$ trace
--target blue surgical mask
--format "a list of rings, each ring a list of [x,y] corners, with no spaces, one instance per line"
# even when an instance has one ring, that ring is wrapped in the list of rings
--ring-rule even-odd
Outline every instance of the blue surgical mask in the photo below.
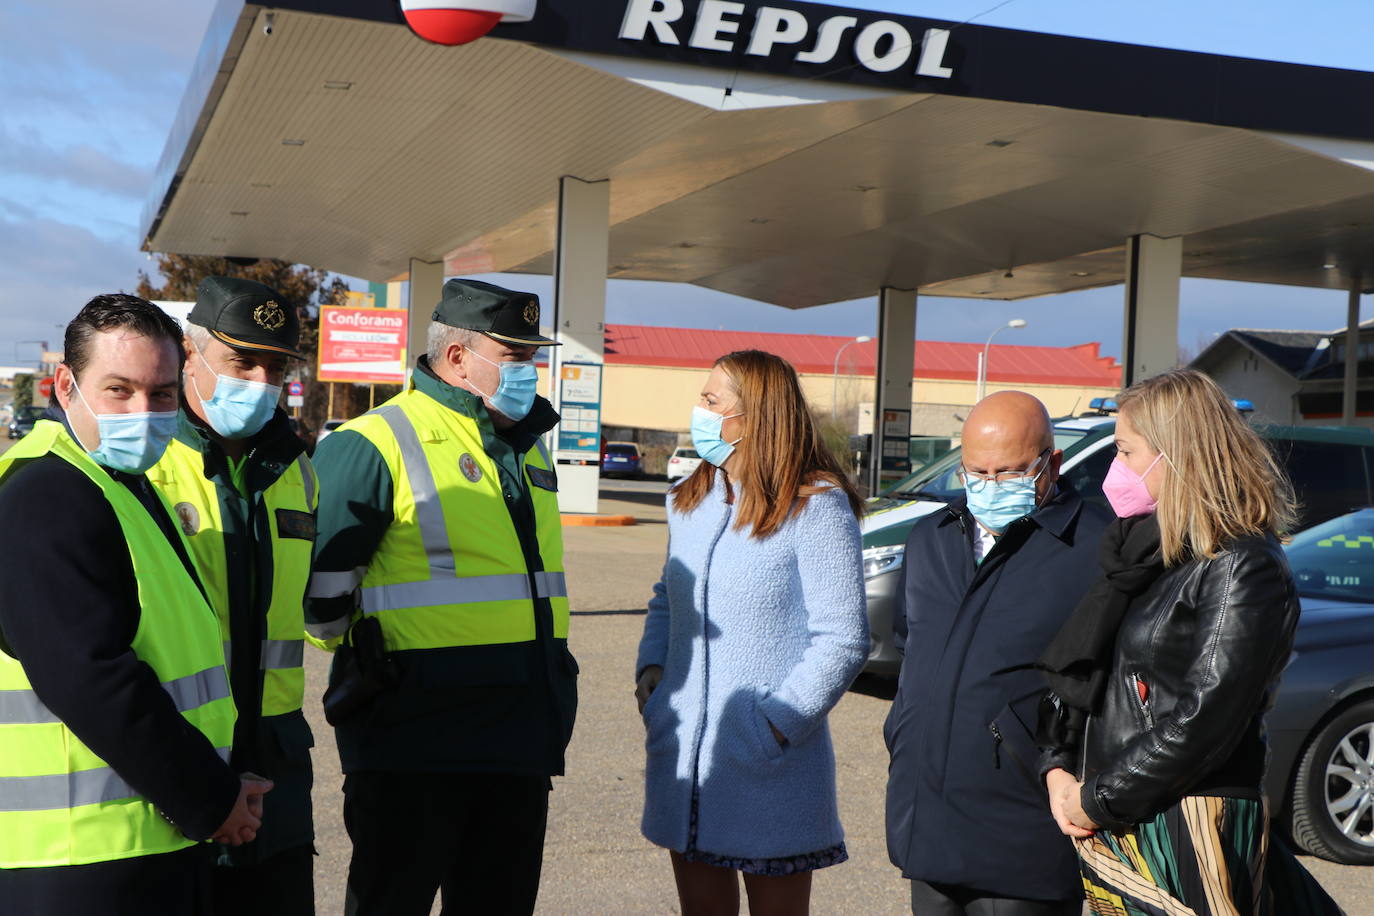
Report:
[[[703,459],[717,467],[721,467],[733,453],[737,442],[725,442],[722,435],[723,420],[743,415],[734,413],[728,417],[698,405],[692,410],[691,433],[694,448]]]
[[[969,510],[978,522],[990,531],[1000,534],[1013,522],[1033,512],[1037,506],[1036,477],[1027,477],[1000,482],[993,480],[986,481],[971,479],[966,487]]]
[[[220,374],[216,374],[213,395],[209,399],[201,398],[205,418],[215,432],[226,439],[238,439],[253,436],[262,429],[274,414],[280,397],[281,387]],[[197,355],[209,371],[214,371],[197,347]]]
[[[96,462],[108,468],[131,474],[143,474],[159,460],[176,431],[178,422],[178,411],[111,414],[98,414],[93,411],[74,381],[72,388],[87,411],[97,420],[100,444],[93,450],[80,443]]]
[[[537,369],[533,361],[497,363],[483,356],[474,349],[468,348],[467,352],[482,360],[498,367],[500,373],[498,387],[494,393],[487,393],[473,385],[473,389],[487,399],[491,407],[509,419],[518,421],[527,416],[533,405],[538,387]]]

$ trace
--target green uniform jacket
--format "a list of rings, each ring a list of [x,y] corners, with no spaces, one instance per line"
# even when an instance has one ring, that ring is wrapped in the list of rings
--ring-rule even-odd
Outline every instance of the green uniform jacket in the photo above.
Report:
[[[308,585],[317,484],[303,445],[280,409],[260,432],[249,439],[238,467],[232,466],[221,447],[182,409],[178,433],[161,460],[148,473],[148,479],[165,496],[185,534],[195,564],[221,622],[234,700],[238,711],[231,763],[238,772],[250,771],[272,779],[276,785],[264,799],[264,823],[254,844],[223,848],[220,864],[256,864],[280,852],[313,844],[311,730],[301,710],[303,679],[302,664],[303,606]]]
[[[401,683],[335,730],[344,772],[528,772],[561,775],[576,710],[576,664],[565,644],[566,604],[557,615],[546,588],[536,587],[514,612],[533,624],[524,636],[499,643],[461,637],[453,630],[451,641],[390,651]],[[535,459],[539,438],[559,420],[548,401],[538,397],[529,415],[512,428],[496,432],[481,399],[437,379],[422,356],[410,389],[376,410],[391,413],[419,397],[424,414],[442,408],[458,414],[454,428],[474,423],[486,454],[480,463],[455,446],[451,458],[439,448],[429,461],[448,461],[478,479],[477,464],[493,467],[501,486],[484,491],[505,505],[476,504],[470,512],[446,511],[447,525],[478,524],[493,543],[509,540],[520,552],[508,561],[536,584],[562,575],[544,570],[543,556],[561,556],[561,534],[556,517],[556,478]],[[395,506],[411,506],[409,488],[399,492],[386,458],[364,434],[345,425],[322,442],[314,459],[326,499],[321,502],[311,595],[306,611],[307,632],[320,639],[338,638],[358,611],[369,566],[386,560],[379,547],[393,527],[414,521],[396,518]],[[538,525],[536,503],[556,518]],[[422,428],[421,439],[452,435]],[[444,492],[445,501],[475,498]],[[531,485],[544,487],[539,499],[531,496]],[[552,543],[539,544],[540,527]],[[462,568],[463,556],[452,558]]]

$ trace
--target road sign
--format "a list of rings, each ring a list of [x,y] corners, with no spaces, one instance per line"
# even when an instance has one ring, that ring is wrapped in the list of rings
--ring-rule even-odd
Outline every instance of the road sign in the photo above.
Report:
[[[47,377],[40,380],[38,384],[38,393],[44,398],[51,398],[53,389],[54,377]]]
[[[299,397],[303,396],[303,384],[299,381],[292,381],[287,384],[287,394],[291,397]]]
[[[382,309],[323,306],[320,310],[320,324],[317,378],[321,381],[340,382],[402,384],[405,378],[408,312],[403,309]]]

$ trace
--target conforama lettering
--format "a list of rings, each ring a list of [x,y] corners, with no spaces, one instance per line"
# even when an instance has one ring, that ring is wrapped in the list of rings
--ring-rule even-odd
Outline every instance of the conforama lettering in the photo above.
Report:
[[[327,312],[327,322],[330,326],[405,329],[405,314],[386,314],[387,310],[376,309],[374,310],[331,310]]]
[[[861,65],[872,71],[886,73],[904,68],[915,58],[915,74],[922,77],[951,78],[954,70],[944,62],[950,33],[947,29],[927,28],[918,40],[900,21],[877,20],[860,28],[856,16],[838,15],[813,23],[799,10],[771,6],[759,7],[747,36],[744,32],[746,4],[732,0],[700,0],[690,30],[686,28],[684,0],[628,0],[619,37],[638,42],[651,38],[662,45],[681,46],[685,35],[687,46],[705,51],[732,52],[744,41],[746,55],[768,56],[781,47],[795,49],[793,59],[801,63],[824,64],[833,61],[846,41]]]

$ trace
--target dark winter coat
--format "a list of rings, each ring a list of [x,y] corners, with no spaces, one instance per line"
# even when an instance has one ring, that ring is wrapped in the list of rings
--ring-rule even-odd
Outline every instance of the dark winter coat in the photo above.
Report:
[[[961,500],[917,523],[908,540],[894,624],[904,656],[897,694],[883,731],[891,757],[887,801],[887,836],[890,858],[908,878],[977,889],[990,895],[1064,901],[1082,894],[1074,849],[1054,824],[1038,771],[1039,754],[1033,736],[1044,679],[1031,667],[1096,577],[1098,544],[1111,517],[1060,481],[1058,494],[1044,507],[1010,525],[979,564],[973,557],[974,520]]]

